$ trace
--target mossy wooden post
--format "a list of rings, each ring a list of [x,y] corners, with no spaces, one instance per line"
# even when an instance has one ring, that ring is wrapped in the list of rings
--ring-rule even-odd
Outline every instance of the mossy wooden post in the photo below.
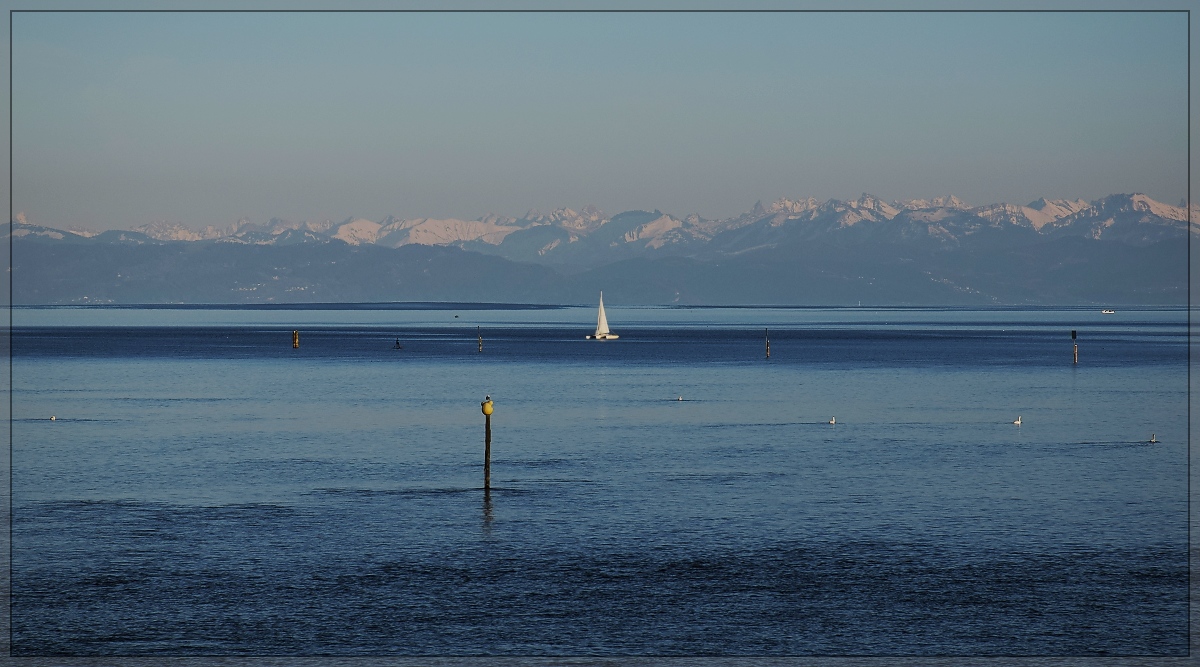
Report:
[[[481,404],[481,408],[485,418],[485,451],[484,474],[484,488],[485,492],[490,491],[490,456],[491,434],[491,416],[493,412],[493,404],[489,394]]]
[[[1078,365],[1078,346],[1076,342],[1077,331],[1072,329],[1071,333],[1071,337],[1073,342],[1073,363]]]
[[[298,330],[294,330],[292,338],[294,350],[299,348],[299,334]]]

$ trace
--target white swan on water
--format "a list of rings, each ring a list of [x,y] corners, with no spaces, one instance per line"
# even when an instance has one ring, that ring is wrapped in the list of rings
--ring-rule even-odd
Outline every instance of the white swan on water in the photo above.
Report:
[[[1014,421],[1012,423],[1019,426],[1023,423],[1022,422],[1021,416],[1017,416],[1019,417]]]

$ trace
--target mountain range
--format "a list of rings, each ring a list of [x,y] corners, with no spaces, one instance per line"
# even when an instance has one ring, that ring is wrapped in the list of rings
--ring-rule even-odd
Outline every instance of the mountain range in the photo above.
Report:
[[[262,225],[243,220],[224,228],[191,229],[177,224],[154,223],[130,229],[92,233],[30,224],[21,214],[11,223],[15,304],[188,302],[198,303],[386,301],[485,301],[547,303],[589,303],[602,288],[611,303],[752,304],[1184,304],[1187,296],[1188,237],[1200,235],[1200,223],[1189,226],[1187,209],[1164,204],[1141,194],[1115,194],[1093,201],[1040,199],[1025,205],[993,204],[972,207],[952,196],[889,203],[866,193],[855,200],[780,199],[731,218],[677,217],[661,211],[628,211],[610,216],[595,207],[527,213],[519,218],[491,215],[474,220],[388,217],[378,221],[351,217],[339,223],[273,219]]]

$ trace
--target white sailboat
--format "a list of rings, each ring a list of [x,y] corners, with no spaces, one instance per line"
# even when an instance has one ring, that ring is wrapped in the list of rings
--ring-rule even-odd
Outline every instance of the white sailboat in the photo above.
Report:
[[[620,338],[619,336],[610,332],[604,309],[603,300],[603,294],[601,291],[600,296],[597,324],[595,334],[586,336],[586,339],[593,340],[607,340]]]

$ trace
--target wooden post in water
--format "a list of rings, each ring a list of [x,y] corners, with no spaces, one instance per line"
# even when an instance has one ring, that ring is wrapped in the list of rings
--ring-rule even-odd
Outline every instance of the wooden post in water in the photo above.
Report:
[[[1073,342],[1073,363],[1078,365],[1078,346],[1076,342],[1077,331],[1072,329],[1071,333],[1071,337]]]
[[[484,485],[485,495],[490,489],[490,456],[491,434],[491,415],[493,411],[493,404],[489,394],[481,404],[481,408],[485,418],[485,451],[484,474]]]
[[[769,334],[768,329],[764,328],[764,333],[766,353],[766,359],[770,359],[770,351]]]
[[[481,353],[483,349],[483,342],[481,334],[480,326],[477,326],[478,346],[478,351]]]
[[[294,330],[292,340],[293,338],[293,348],[298,350],[299,346],[299,334],[298,330]]]

